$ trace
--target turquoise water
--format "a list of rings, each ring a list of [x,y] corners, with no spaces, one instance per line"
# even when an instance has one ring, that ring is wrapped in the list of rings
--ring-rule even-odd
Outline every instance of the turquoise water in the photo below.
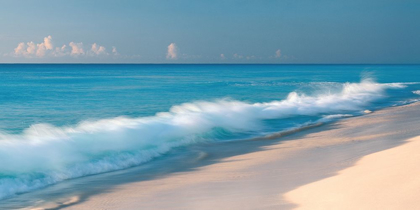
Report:
[[[0,199],[47,186],[68,179],[132,167],[152,160],[179,146],[215,141],[230,141],[268,135],[272,133],[300,127],[320,122],[327,122],[345,117],[360,115],[367,109],[372,110],[414,102],[420,99],[420,65],[99,65],[15,65],[0,65],[0,174]]]

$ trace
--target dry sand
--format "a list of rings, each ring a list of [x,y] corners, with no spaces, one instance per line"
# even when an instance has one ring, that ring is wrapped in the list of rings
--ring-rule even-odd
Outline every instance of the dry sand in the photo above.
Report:
[[[78,188],[83,190],[48,204],[50,208],[79,209],[251,209],[291,209],[296,208],[317,209],[387,209],[413,209],[420,201],[420,179],[418,175],[420,171],[420,140],[411,139],[420,135],[420,104],[413,104],[401,107],[395,107],[348,119],[300,132],[278,139],[273,139],[202,145],[192,147],[196,155],[192,160],[190,156],[158,166],[165,169],[172,166],[179,169],[148,176],[146,172],[137,171],[123,172],[113,175],[89,177],[93,180],[101,180],[106,189],[88,191],[100,185],[90,183],[89,178],[79,180]],[[50,193],[61,189],[59,184],[45,190]]]
[[[416,137],[409,140],[407,144],[366,156],[357,162],[356,165],[347,169],[340,171],[338,175],[300,187],[286,194],[286,198],[292,202],[298,204],[298,209],[378,209],[420,209],[420,203],[420,137]]]

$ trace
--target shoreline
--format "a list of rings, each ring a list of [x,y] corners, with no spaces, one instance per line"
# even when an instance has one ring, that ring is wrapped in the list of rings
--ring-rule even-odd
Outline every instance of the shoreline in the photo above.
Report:
[[[339,171],[352,166],[361,158],[367,155],[403,144],[406,139],[420,135],[413,122],[420,123],[420,102],[407,105],[383,109],[370,114],[344,119],[321,126],[311,128],[279,138],[258,139],[246,141],[205,144],[188,147],[188,151],[182,150],[174,152],[149,164],[130,169],[71,180],[43,189],[5,200],[0,207],[11,207],[26,199],[35,204],[30,209],[132,209],[136,208],[155,209],[256,209],[289,209],[297,206],[282,195],[296,188],[336,175]],[[36,199],[41,199],[42,202],[36,203]],[[23,202],[20,207],[25,207]]]

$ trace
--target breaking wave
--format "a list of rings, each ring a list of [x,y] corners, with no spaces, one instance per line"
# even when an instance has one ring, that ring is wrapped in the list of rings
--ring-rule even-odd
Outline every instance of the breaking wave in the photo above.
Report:
[[[201,101],[173,106],[168,112],[159,113],[154,116],[137,118],[120,117],[95,121],[86,121],[74,126],[64,127],[57,127],[47,124],[34,124],[20,134],[0,133],[0,199],[50,185],[68,179],[122,169],[138,165],[166,153],[176,147],[207,141],[217,140],[218,132],[224,131],[233,133],[246,132],[257,132],[262,130],[264,120],[291,118],[298,116],[326,116],[325,120],[333,118],[349,116],[348,112],[362,110],[372,102],[385,97],[385,88],[401,88],[405,86],[397,83],[379,84],[367,79],[357,83],[344,83],[340,89],[317,95],[307,95],[291,92],[286,99],[263,103],[249,103],[226,99],[215,101]]]

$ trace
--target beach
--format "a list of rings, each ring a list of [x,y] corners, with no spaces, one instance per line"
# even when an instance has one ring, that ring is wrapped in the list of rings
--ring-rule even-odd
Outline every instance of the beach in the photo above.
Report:
[[[0,7],[0,141],[0,210],[133,210],[146,209],[169,210],[209,210],[370,209],[420,209],[420,154],[420,20],[420,4],[416,1],[282,1],[100,1],[22,1],[5,0]]]
[[[46,200],[28,208],[37,209],[197,209],[367,209],[386,207],[390,209],[412,208],[418,203],[417,198],[420,183],[417,178],[420,157],[416,152],[419,148],[420,103],[388,108],[364,115],[310,128],[279,138],[272,138],[215,144],[205,144],[193,146],[190,154],[162,160],[161,165],[155,162],[153,166],[122,171],[73,180],[85,189],[70,195],[63,195],[56,199]],[[60,191],[60,184],[38,191],[38,197],[47,196]],[[156,166],[169,166],[164,169]]]

